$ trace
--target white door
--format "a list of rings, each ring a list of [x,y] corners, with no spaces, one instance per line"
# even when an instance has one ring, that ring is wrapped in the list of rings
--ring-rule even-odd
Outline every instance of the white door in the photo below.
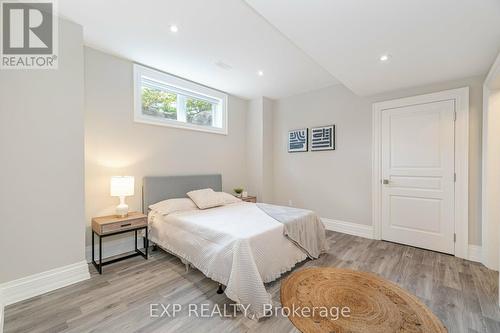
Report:
[[[455,102],[451,100],[382,110],[382,239],[437,251],[454,254],[454,134]]]

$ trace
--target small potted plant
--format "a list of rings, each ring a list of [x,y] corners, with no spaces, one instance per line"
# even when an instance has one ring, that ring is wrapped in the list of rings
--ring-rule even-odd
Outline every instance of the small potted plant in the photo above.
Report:
[[[242,193],[244,190],[243,188],[237,187],[239,188],[235,188],[233,189],[236,194],[237,197],[241,197]]]

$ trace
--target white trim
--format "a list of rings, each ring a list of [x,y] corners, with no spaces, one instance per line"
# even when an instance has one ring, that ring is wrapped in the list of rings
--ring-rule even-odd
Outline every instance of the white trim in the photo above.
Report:
[[[103,259],[133,251],[134,251],[134,237],[122,237],[114,239],[103,239],[102,248],[103,246]],[[92,248],[90,244],[86,248],[86,259],[87,263],[91,263],[92,255]],[[95,258],[98,262],[99,254],[99,247],[96,241],[95,252]],[[138,246],[142,247],[142,237],[138,237]]]
[[[376,107],[374,103],[372,113],[372,216],[373,234],[373,238],[379,240],[381,239],[381,223],[380,219],[381,211],[381,195],[380,191],[381,169],[380,162],[381,164],[381,135],[380,131],[381,121],[381,112],[376,110]]]
[[[481,202],[482,210],[482,263],[487,267],[494,270],[498,270],[500,266],[498,249],[500,242],[500,236],[498,233],[496,225],[498,222],[495,216],[498,213],[495,193],[497,189],[495,182],[490,182],[488,176],[498,171],[498,167],[492,163],[490,159],[492,154],[497,154],[495,142],[497,138],[495,138],[495,130],[490,130],[491,112],[489,102],[492,90],[492,86],[497,76],[500,76],[500,53],[491,68],[483,84],[482,143],[482,198]]]
[[[228,134],[228,95],[217,90],[156,70],[134,63],[133,68],[134,96],[134,121],[138,123],[178,128],[205,132],[226,135]],[[222,119],[222,128],[211,126],[205,126],[193,124],[171,119],[165,119],[142,114],[142,104],[141,100],[142,82],[143,76],[151,81],[155,81],[166,86],[167,85],[175,90],[182,91],[186,94],[191,95],[196,98],[206,99],[212,101],[218,101],[221,109],[220,111]]]
[[[325,226],[326,229],[329,230],[342,233],[361,237],[371,239],[373,238],[373,230],[372,226],[349,222],[336,220],[325,218],[321,218],[321,220]]]
[[[4,309],[3,298],[1,290],[0,291],[0,333],[3,333],[4,319]]]
[[[64,287],[90,278],[87,261],[82,261],[77,263],[61,267],[8,282],[0,284],[0,294],[2,295],[4,306],[8,305]]]
[[[490,91],[485,81],[483,88],[482,140],[482,170],[481,207],[482,243],[483,249],[481,262],[490,269],[498,270],[499,265],[498,260],[498,255],[496,246],[498,239],[498,234],[497,236],[490,234],[492,231],[497,229],[495,225],[496,221],[490,222],[489,216],[490,214],[489,200],[491,187],[488,181],[488,174],[491,167],[489,164],[489,154],[488,150],[489,136],[489,105]],[[497,198],[493,198],[493,202],[495,202]]]
[[[487,75],[484,82],[484,86],[488,87],[486,88],[491,88],[490,86],[492,85],[498,74],[499,76],[500,74],[500,54],[499,54],[496,59]]]
[[[468,260],[476,262],[481,262],[482,260],[482,247],[479,245],[477,245],[469,244],[468,251]]]
[[[457,177],[455,185],[455,231],[456,235],[455,252],[455,256],[462,258],[468,258],[468,172],[469,128],[469,87],[455,89],[417,96],[386,101],[373,104],[373,108],[372,115],[373,119],[372,138],[372,208],[373,230],[373,238],[377,239],[381,239],[381,147],[381,114],[384,109],[396,108],[405,106],[436,102],[446,100],[454,100],[456,109],[457,117],[455,125],[455,170]]]

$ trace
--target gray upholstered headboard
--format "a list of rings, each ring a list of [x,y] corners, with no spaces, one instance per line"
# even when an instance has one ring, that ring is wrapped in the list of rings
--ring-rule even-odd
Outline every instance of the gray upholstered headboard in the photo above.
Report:
[[[215,191],[222,191],[222,178],[220,174],[213,175],[194,175],[172,176],[161,176],[143,177],[143,187],[142,192],[143,198],[143,211],[146,215],[150,205],[166,199],[186,197],[186,193],[190,191],[205,188],[211,188]]]

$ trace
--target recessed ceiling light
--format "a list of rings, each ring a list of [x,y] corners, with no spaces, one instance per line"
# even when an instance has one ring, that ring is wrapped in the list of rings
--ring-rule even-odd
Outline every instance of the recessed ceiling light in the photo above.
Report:
[[[384,62],[388,62],[390,60],[391,56],[390,54],[383,54],[385,55],[381,55],[379,59],[380,61],[384,63]]]
[[[258,76],[263,76],[264,74],[265,73],[261,70],[260,69],[257,73]]]
[[[170,27],[170,31],[174,33],[178,32],[178,27],[175,25],[171,25]]]

